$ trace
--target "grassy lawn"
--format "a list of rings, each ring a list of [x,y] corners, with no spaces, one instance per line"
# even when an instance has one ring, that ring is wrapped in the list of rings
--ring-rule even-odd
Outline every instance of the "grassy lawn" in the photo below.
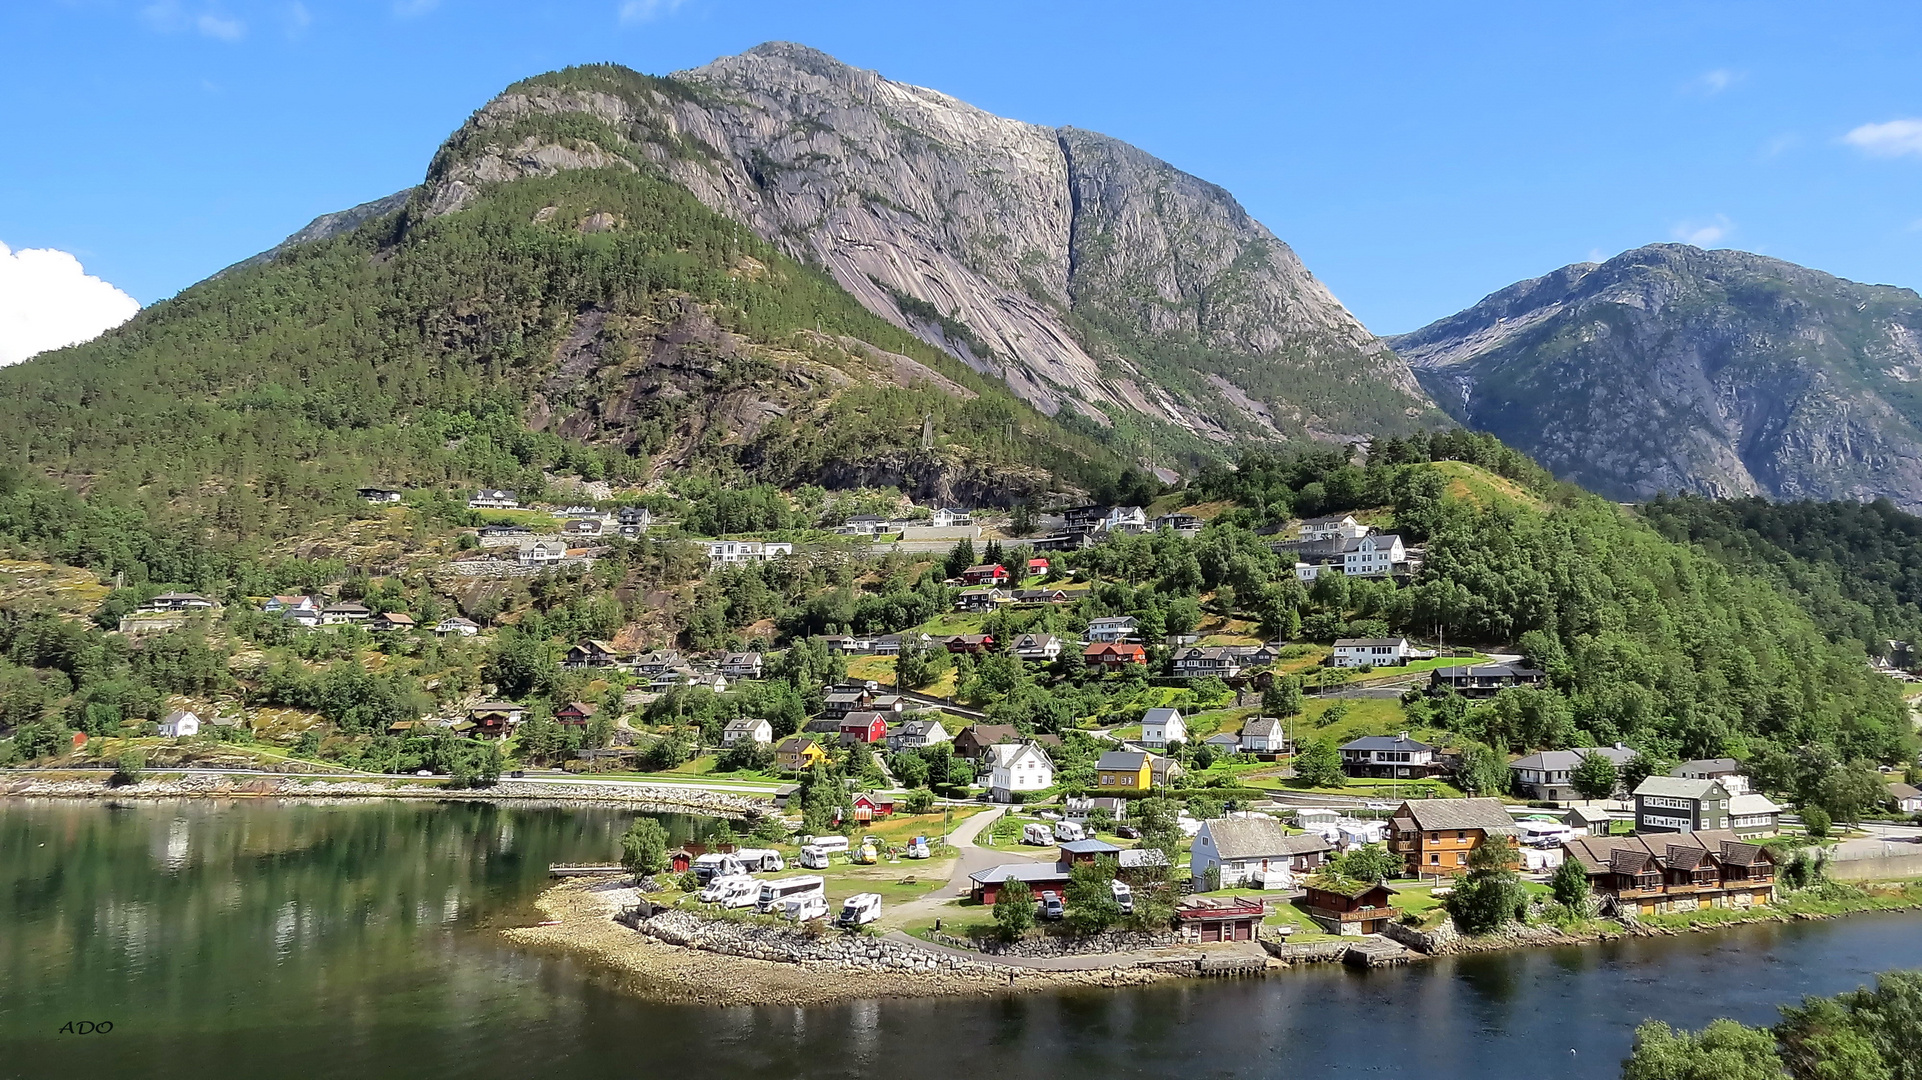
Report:
[[[1410,729],[1404,709],[1398,700],[1371,698],[1336,699],[1332,698],[1310,698],[1305,701],[1305,719],[1290,722],[1296,738],[1332,741],[1339,744],[1364,735],[1392,735]],[[1332,709],[1340,715],[1332,718],[1328,715]],[[1421,733],[1410,731],[1419,738]]]
[[[1310,942],[1334,940],[1338,935],[1327,934],[1306,912],[1291,903],[1281,902],[1271,905],[1269,914],[1263,919],[1263,925],[1271,927],[1291,926],[1295,929],[1286,939],[1291,942]]]
[[[848,664],[848,678],[855,682],[873,681],[888,686],[893,686],[896,681],[896,671],[897,657],[876,655],[850,657]]]
[[[1446,493],[1448,497],[1472,503],[1480,507],[1519,506],[1540,509],[1543,505],[1540,498],[1526,491],[1507,479],[1465,462],[1443,461],[1429,464],[1425,467],[1441,474],[1447,481]]]
[[[1424,659],[1410,662],[1400,666],[1370,669],[1364,672],[1358,670],[1351,680],[1352,685],[1366,685],[1373,682],[1393,680],[1414,673],[1422,673],[1445,667],[1480,664],[1490,662],[1487,656],[1478,653],[1472,656]]]
[[[968,900],[954,900],[932,913],[901,923],[901,929],[913,936],[927,938],[937,920],[942,924],[941,933],[966,939],[972,936],[971,932],[991,932],[995,926],[991,908]]]
[[[1279,673],[1298,674],[1319,667],[1324,660],[1332,656],[1333,652],[1332,647],[1328,646],[1308,644],[1299,644],[1283,647],[1281,656],[1273,667]]]
[[[1260,712],[1259,707],[1231,707],[1203,711],[1184,717],[1191,743],[1222,732],[1238,733],[1244,720]]]
[[[960,634],[980,634],[987,618],[985,613],[950,612],[942,614],[915,628],[907,633],[924,633],[934,636],[950,636]]]

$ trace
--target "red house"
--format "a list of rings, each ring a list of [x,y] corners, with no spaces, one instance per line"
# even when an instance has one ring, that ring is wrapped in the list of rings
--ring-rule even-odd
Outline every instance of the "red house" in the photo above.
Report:
[[[1032,558],[1027,561],[1027,570],[1029,574],[1045,574],[1049,570],[1051,565],[1049,560],[1045,558]]]
[[[594,704],[578,702],[570,702],[555,712],[555,718],[559,723],[568,724],[584,725],[594,716],[599,708]]]
[[[967,568],[963,573],[962,577],[965,583],[971,585],[1000,585],[1008,583],[1009,577],[1006,568],[1000,565],[981,564]]]
[[[895,809],[895,804],[893,798],[866,793],[860,793],[855,796],[852,803],[853,817],[856,822],[866,822],[891,816]]]
[[[1147,661],[1146,649],[1140,644],[1097,642],[1089,645],[1084,651],[1084,660],[1091,666],[1097,666],[1109,671],[1121,670],[1131,665],[1144,665]]]
[[[1205,942],[1256,941],[1259,927],[1266,913],[1262,901],[1257,898],[1236,897],[1232,898],[1193,897],[1181,902],[1176,909],[1177,932],[1183,940]]]
[[[980,654],[989,650],[996,644],[992,635],[982,634],[978,635],[955,635],[947,640],[946,647],[950,653],[965,653]]]
[[[860,711],[847,713],[838,723],[842,742],[880,743],[885,740],[888,714],[874,711]]]

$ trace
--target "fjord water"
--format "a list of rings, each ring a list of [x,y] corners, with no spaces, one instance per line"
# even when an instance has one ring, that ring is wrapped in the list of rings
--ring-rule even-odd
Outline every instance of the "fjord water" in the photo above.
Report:
[[[704,1008],[647,1004],[579,961],[510,947],[496,930],[536,919],[529,905],[552,861],[607,859],[631,813],[453,804],[103,803],[0,801],[0,1076],[401,1078],[656,1077],[1325,1077],[1415,1075],[1445,1080],[1553,1075],[1567,1079],[1615,1077],[1634,1024],[1650,1015],[1694,1027],[1720,1015],[1767,1023],[1779,1003],[1856,986],[1889,967],[1922,965],[1922,916],[1882,915],[1607,945],[1474,957],[1370,973],[1320,967],[1257,979],[981,999],[862,1001],[828,1008]],[[112,1022],[108,1034],[61,1034],[67,1022]],[[697,821],[667,818],[671,833],[686,837]]]

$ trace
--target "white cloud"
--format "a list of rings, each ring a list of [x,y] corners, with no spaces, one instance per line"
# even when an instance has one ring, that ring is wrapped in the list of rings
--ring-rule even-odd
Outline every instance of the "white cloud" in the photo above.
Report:
[[[1891,157],[1910,155],[1922,156],[1922,119],[1898,119],[1885,122],[1864,124],[1853,129],[1844,136],[1843,141],[1872,156]]]
[[[1746,79],[1746,73],[1724,68],[1718,68],[1706,72],[1698,76],[1687,85],[1687,89],[1705,96],[1715,96]]]
[[[15,364],[43,351],[87,341],[131,318],[140,308],[138,301],[102,279],[86,274],[79,260],[67,252],[50,249],[24,249],[15,253],[0,242],[0,365]]]
[[[216,8],[208,6],[196,13],[191,13],[177,0],[159,0],[141,9],[141,17],[153,28],[164,33],[176,33],[190,29],[204,36],[226,42],[236,42],[246,35],[246,24],[238,18],[223,14]]]
[[[1683,222],[1676,225],[1671,231],[1672,237],[1681,242],[1697,246],[1707,246],[1715,244],[1730,235],[1734,230],[1734,225],[1725,215],[1717,214],[1713,220],[1705,222]]]
[[[1800,145],[1801,139],[1797,133],[1791,132],[1785,132],[1772,137],[1765,142],[1762,151],[1763,157],[1768,158],[1777,157]]]
[[[245,26],[240,20],[211,13],[202,13],[195,21],[196,28],[202,35],[222,41],[232,42],[240,40],[245,35]]]
[[[439,6],[440,0],[394,0],[392,10],[395,16],[402,18],[412,18],[428,14]]]
[[[298,38],[312,25],[312,15],[303,2],[295,1],[285,6],[284,19],[288,38]]]
[[[624,0],[618,10],[618,20],[624,25],[638,25],[675,12],[681,5],[684,0]]]

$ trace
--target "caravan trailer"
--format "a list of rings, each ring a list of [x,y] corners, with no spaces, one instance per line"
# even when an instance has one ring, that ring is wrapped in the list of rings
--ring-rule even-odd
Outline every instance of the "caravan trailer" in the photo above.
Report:
[[[788,901],[811,894],[822,895],[824,905],[824,879],[817,875],[807,875],[762,882],[757,898],[756,909],[762,914],[779,913]]]
[[[803,846],[812,846],[830,854],[846,854],[850,849],[850,840],[845,836],[829,835],[807,837],[803,842]]]
[[[738,849],[734,854],[749,872],[778,872],[785,869],[785,861],[778,851],[771,849],[750,849]]]

